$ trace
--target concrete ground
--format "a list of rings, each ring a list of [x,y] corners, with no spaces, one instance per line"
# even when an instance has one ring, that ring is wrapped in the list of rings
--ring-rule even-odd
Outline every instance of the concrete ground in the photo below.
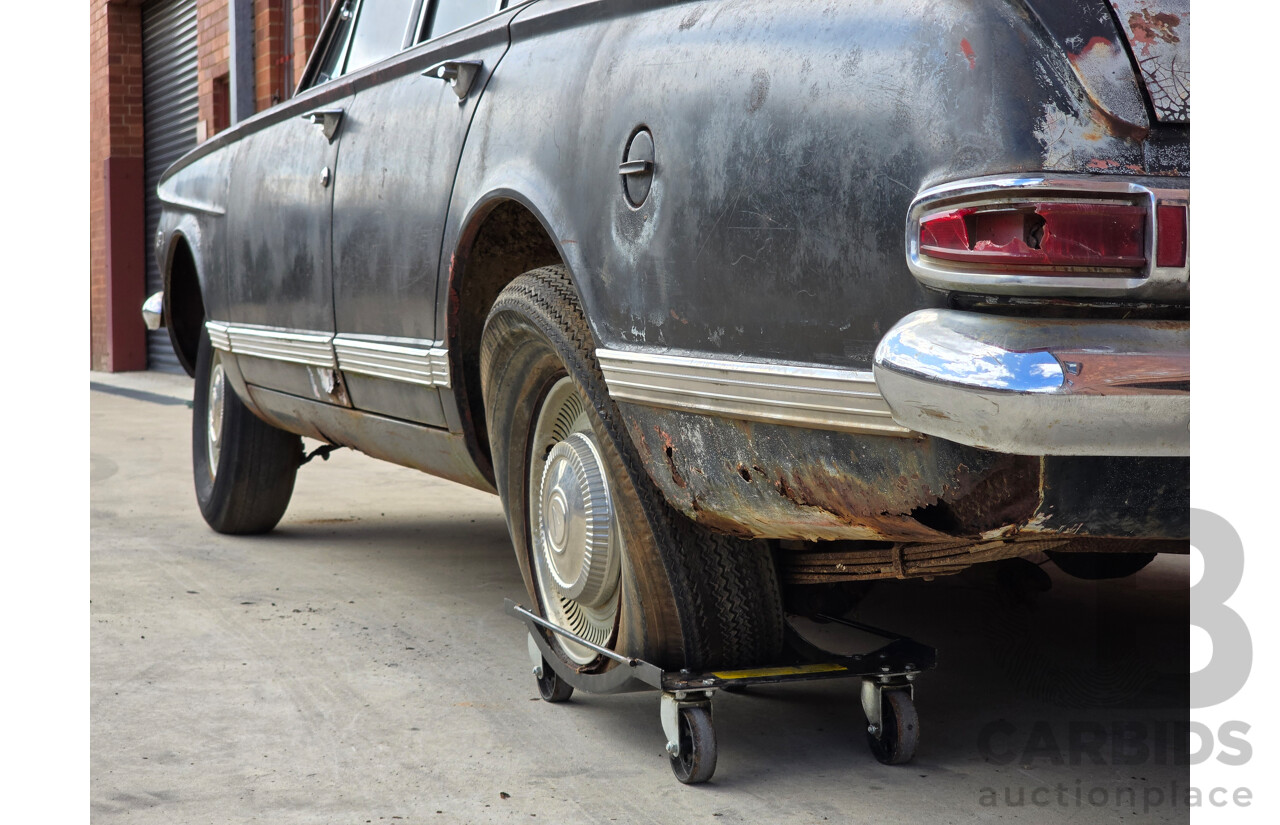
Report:
[[[1052,569],[1049,593],[1011,586],[991,568],[933,582],[890,582],[877,586],[857,609],[857,618],[908,633],[939,648],[939,667],[917,683],[922,740],[910,766],[882,767],[867,751],[855,682],[835,681],[752,690],[715,699],[720,767],[708,786],[681,787],[668,770],[654,694],[575,697],[561,706],[537,701],[520,624],[502,613],[503,598],[526,601],[497,498],[347,451],[303,467],[290,509],[274,534],[253,538],[219,537],[201,522],[190,481],[190,381],[177,376],[91,374],[91,817],[94,822],[178,823],[761,822],[962,822],[995,819],[1047,822],[1185,821],[1188,638],[1188,558],[1162,558],[1133,579],[1094,585],[1069,579]]]

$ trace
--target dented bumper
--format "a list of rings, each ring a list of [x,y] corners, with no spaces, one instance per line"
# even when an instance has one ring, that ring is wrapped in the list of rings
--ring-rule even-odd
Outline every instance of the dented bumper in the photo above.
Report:
[[[1189,323],[1173,321],[1118,321],[1028,320],[949,310],[922,310],[906,317],[884,336],[875,354],[875,380],[898,425],[972,447],[1024,455],[1189,456],[1190,374]]]

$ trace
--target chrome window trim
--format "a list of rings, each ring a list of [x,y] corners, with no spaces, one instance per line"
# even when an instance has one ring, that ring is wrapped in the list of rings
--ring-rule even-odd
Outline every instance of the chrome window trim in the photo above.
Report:
[[[332,339],[338,366],[343,373],[351,373],[434,387],[450,387],[448,352],[441,342],[424,342],[407,339],[395,339],[378,336],[354,336],[339,334]]]
[[[1144,177],[1141,182],[1130,178],[1100,175],[1040,176],[997,176],[957,181],[925,189],[913,199],[906,220],[906,257],[911,272],[922,284],[942,290],[1001,295],[1119,298],[1188,302],[1191,254],[1189,189],[1171,180],[1167,184]],[[1143,274],[1087,275],[1047,275],[1042,271],[1010,268],[993,271],[976,265],[945,261],[920,253],[918,221],[926,213],[953,206],[985,205],[1029,200],[1042,199],[1070,202],[1079,199],[1145,205],[1148,209],[1146,240],[1147,269]],[[1155,203],[1185,205],[1188,210],[1188,235],[1184,267],[1159,267],[1155,265],[1157,242]]]
[[[406,23],[406,30],[402,38],[401,53],[417,44],[422,16],[435,0],[415,0],[409,18]]]
[[[352,21],[351,26],[343,43],[338,61],[335,65],[336,74],[316,85],[324,85],[344,78],[348,73],[346,67],[355,30],[363,0],[350,0],[352,7],[350,11]],[[345,5],[346,0],[338,0],[334,6],[340,9]],[[341,11],[336,14],[340,15]]]
[[[323,52],[328,49],[331,28],[336,25],[333,21],[339,13],[338,9],[342,6],[342,0],[335,0],[328,10],[322,23],[320,31],[309,55],[302,74],[291,96],[294,97],[319,85],[314,82],[314,77],[318,69],[318,65],[323,59]]]
[[[436,0],[425,0],[420,8],[417,22],[410,48],[426,42],[426,27],[432,13]]]
[[[730,360],[672,354],[598,349],[596,355],[611,395],[617,400],[711,415],[828,430],[912,437],[913,431],[894,422],[892,414],[877,387],[871,371]]]

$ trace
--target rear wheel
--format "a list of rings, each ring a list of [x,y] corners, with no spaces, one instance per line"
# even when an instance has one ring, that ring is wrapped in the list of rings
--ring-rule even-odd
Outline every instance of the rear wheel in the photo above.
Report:
[[[255,416],[236,395],[227,381],[220,352],[211,346],[207,333],[201,332],[197,358],[193,407],[192,447],[195,489],[202,516],[216,532],[231,534],[249,534],[267,532],[277,524],[287,508],[302,455],[301,437],[270,426]]]
[[[527,588],[545,617],[591,642],[668,668],[755,664],[773,659],[781,648],[783,617],[777,582],[768,548],[763,542],[744,542],[706,532],[670,509],[645,473],[594,359],[594,341],[565,268],[556,265],[521,275],[500,294],[489,315],[482,340],[480,372],[496,480]],[[581,670],[603,670],[614,665],[586,646],[556,637],[563,660]]]

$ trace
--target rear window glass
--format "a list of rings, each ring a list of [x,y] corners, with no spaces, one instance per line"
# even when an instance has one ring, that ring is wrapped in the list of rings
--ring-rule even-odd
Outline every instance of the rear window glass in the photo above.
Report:
[[[401,51],[410,21],[410,15],[416,0],[364,0],[360,8],[346,66],[346,72],[353,72]]]

